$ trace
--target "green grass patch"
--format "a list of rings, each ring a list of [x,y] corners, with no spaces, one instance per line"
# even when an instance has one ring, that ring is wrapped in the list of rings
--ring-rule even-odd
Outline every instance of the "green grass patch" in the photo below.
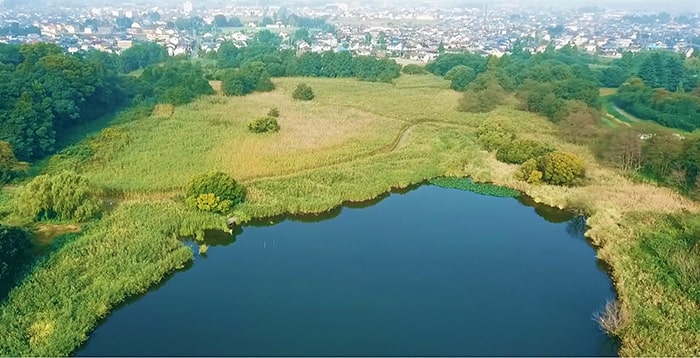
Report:
[[[473,192],[478,194],[499,197],[519,197],[521,193],[516,190],[509,188],[487,183],[476,183],[470,178],[442,177],[444,178],[436,178],[429,181],[430,184],[445,188],[450,188]]]
[[[700,216],[690,214],[664,215],[651,227],[641,225],[640,243],[632,248],[624,261],[625,268],[631,271],[630,280],[627,284],[632,288],[626,296],[632,317],[628,320],[628,324],[620,329],[625,349],[633,355],[666,356],[700,356],[700,265]],[[634,219],[644,222],[650,219],[640,216]]]
[[[47,260],[39,265],[23,284],[13,290],[0,310],[0,356],[66,356],[87,339],[89,333],[101,318],[105,317],[113,307],[127,298],[144,292],[171,272],[181,268],[193,258],[192,251],[178,241],[176,237],[196,234],[206,228],[225,228],[223,217],[189,210],[178,204],[153,203],[123,205],[109,217],[97,223],[83,235],[70,237],[63,241],[63,246]]]

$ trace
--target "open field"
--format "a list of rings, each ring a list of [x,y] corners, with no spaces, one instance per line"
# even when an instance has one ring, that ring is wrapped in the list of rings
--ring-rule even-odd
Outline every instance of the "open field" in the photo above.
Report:
[[[57,156],[46,165],[46,171],[75,168],[104,191],[107,199],[118,204],[101,221],[90,223],[83,233],[60,249],[51,259],[39,266],[23,285],[15,289],[0,311],[0,352],[4,355],[69,355],[104,315],[127,297],[143,291],[192,258],[174,236],[196,234],[206,228],[221,228],[224,217],[185,210],[179,198],[189,177],[216,169],[231,174],[248,187],[248,200],[235,210],[243,220],[287,213],[320,213],[347,202],[371,199],[395,187],[403,187],[444,175],[473,177],[476,181],[489,182],[523,191],[541,203],[580,210],[589,216],[589,238],[599,247],[598,256],[610,265],[626,321],[620,331],[623,355],[700,355],[700,309],[696,300],[660,275],[669,268],[650,261],[648,252],[637,249],[660,215],[683,212],[697,213],[699,206],[668,189],[635,182],[597,163],[589,149],[560,141],[555,127],[542,117],[503,106],[488,114],[468,114],[455,111],[459,94],[449,89],[447,81],[431,76],[401,76],[393,84],[361,82],[349,79],[276,78],[277,91],[240,97],[209,96],[171,111],[163,108],[150,117],[115,125],[79,145],[90,147],[93,154],[87,157]],[[518,166],[501,163],[479,146],[475,135],[478,125],[495,116],[512,122],[519,129],[518,137],[539,140],[580,155],[586,162],[587,180],[582,186],[568,188],[545,185],[531,185],[513,178]],[[271,134],[252,134],[245,129],[249,120],[265,115],[271,107],[279,107],[281,131]],[[312,102],[291,101],[291,91],[301,81],[310,84],[317,96]],[[9,201],[13,192],[4,191],[0,203]]]

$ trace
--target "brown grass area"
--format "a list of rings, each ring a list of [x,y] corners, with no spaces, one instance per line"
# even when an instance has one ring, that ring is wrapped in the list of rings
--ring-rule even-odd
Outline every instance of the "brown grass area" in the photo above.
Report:
[[[71,233],[79,233],[82,229],[81,224],[59,224],[41,223],[36,225],[35,234],[35,243],[40,247],[45,247],[51,244],[52,240],[56,237],[64,234]]]
[[[221,81],[216,80],[212,80],[208,82],[217,95],[218,94],[222,94]]]

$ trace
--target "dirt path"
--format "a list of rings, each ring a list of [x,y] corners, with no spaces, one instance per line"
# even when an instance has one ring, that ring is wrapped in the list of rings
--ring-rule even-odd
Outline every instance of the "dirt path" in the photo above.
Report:
[[[420,125],[433,125],[462,128],[471,128],[468,126],[451,123],[447,123],[435,121],[424,121],[419,123],[413,123],[402,130],[392,142],[385,146],[361,156],[324,164],[312,167],[299,169],[289,173],[285,173],[248,178],[240,181],[243,184],[251,184],[262,181],[280,179],[306,174],[317,170],[326,169],[335,167],[362,160],[366,160],[380,155],[384,155],[392,153],[405,147],[414,128]],[[170,199],[176,195],[181,194],[181,190],[174,189],[165,191],[137,193],[129,193],[122,196],[118,195],[114,195],[107,198],[113,205],[131,201],[161,201]]]

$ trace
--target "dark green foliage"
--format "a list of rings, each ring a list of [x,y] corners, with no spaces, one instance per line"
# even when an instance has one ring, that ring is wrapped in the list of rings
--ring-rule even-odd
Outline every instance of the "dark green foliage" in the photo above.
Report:
[[[312,89],[308,84],[302,83],[297,86],[293,92],[292,96],[294,99],[308,101],[312,100],[315,96],[315,95]]]
[[[188,61],[173,60],[161,65],[156,65],[150,66],[144,70],[138,80],[145,84],[147,95],[152,96],[156,102],[178,105],[188,103],[202,95],[213,94],[213,90],[204,76],[203,70],[200,66]]]
[[[457,91],[464,91],[470,83],[476,79],[476,72],[472,68],[462,65],[458,65],[448,71],[444,78],[451,82],[451,88]]]
[[[410,64],[403,66],[401,72],[405,74],[418,75],[427,74],[428,72],[425,68],[424,66],[413,64]]]
[[[132,47],[123,51],[119,57],[121,64],[122,70],[127,73],[154,64],[164,62],[167,58],[167,52],[166,48],[155,43],[151,42],[137,42],[139,43],[134,43]]]
[[[516,139],[499,149],[496,154],[496,158],[500,161],[513,164],[521,164],[530,159],[536,158],[551,152],[553,151],[553,149],[537,141],[525,139]]]
[[[600,81],[603,87],[617,88],[621,85],[628,79],[631,74],[630,72],[625,70],[623,67],[615,65],[616,66],[610,66],[602,70],[600,74]]]
[[[700,97],[692,93],[672,92],[662,88],[653,89],[639,78],[632,78],[620,87],[619,91],[613,98],[613,102],[621,108],[640,118],[654,121],[664,126],[692,131],[700,126]]]
[[[193,177],[186,186],[186,202],[187,206],[200,209],[200,210],[227,213],[235,206],[241,203],[245,200],[245,188],[239,184],[230,176],[224,173],[218,172],[213,172]]]
[[[7,293],[15,284],[25,269],[30,265],[33,258],[31,251],[32,246],[30,233],[21,228],[0,225],[0,301],[2,301]]]
[[[521,195],[517,190],[486,183],[476,183],[470,178],[465,178],[445,177],[443,178],[436,178],[429,181],[430,184],[446,188],[450,188],[473,192],[479,194],[498,197],[517,197]]]
[[[224,43],[219,50],[217,56],[219,68],[241,68],[252,62],[258,62],[262,63],[268,75],[273,77],[294,76],[341,78],[355,77],[363,81],[388,82],[399,76],[401,67],[395,61],[387,59],[380,59],[364,56],[353,57],[349,52],[337,52],[330,51],[323,53],[306,52],[297,58],[295,52],[290,50],[280,50],[274,45],[263,39],[258,39],[248,46],[239,48],[229,42]]]
[[[248,124],[248,128],[251,132],[258,133],[262,133],[275,132],[279,131],[280,127],[275,117],[268,116],[266,117],[259,118],[252,121]]]
[[[18,207],[20,214],[24,215],[33,219],[53,219],[83,222],[99,215],[102,203],[96,192],[87,179],[72,172],[61,172],[55,175],[39,175],[26,185],[18,197]]]
[[[473,70],[477,75],[487,70],[486,69],[488,59],[477,54],[467,53],[460,54],[443,54],[438,56],[436,60],[425,66],[426,70],[438,76],[445,76],[450,70],[459,65],[467,66]]]
[[[271,80],[269,75],[266,70],[264,63],[257,61],[248,63],[239,69],[227,71],[222,78],[222,91],[229,96],[243,96],[256,91],[273,91],[275,87]]]

